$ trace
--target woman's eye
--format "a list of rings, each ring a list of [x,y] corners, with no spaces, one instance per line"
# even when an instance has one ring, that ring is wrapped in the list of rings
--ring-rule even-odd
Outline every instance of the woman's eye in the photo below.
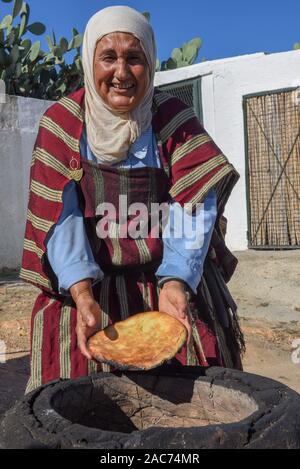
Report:
[[[128,57],[128,60],[129,62],[142,63],[143,61],[141,57],[137,55],[138,56],[132,56]]]
[[[105,56],[101,59],[107,62],[111,62],[115,60],[116,59],[112,56]]]

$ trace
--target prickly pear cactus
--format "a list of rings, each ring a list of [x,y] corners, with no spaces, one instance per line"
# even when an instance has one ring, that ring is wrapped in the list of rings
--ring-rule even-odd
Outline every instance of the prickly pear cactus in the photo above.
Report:
[[[83,36],[73,27],[71,41],[63,37],[57,42],[54,32],[46,38],[49,50],[47,52],[42,50],[40,41],[33,41],[28,38],[28,33],[35,36],[42,36],[46,30],[45,25],[39,22],[30,23],[30,7],[28,3],[22,0],[1,0],[5,3],[12,3],[11,13],[6,15],[0,22],[0,78],[5,82],[7,94],[52,100],[56,100],[66,94],[76,90],[83,84],[83,72],[80,52]],[[67,64],[65,55],[72,51],[76,53],[71,64]]]
[[[180,48],[176,48],[172,50],[171,57],[167,60],[166,60],[161,63],[157,59],[156,67],[156,71],[163,71],[180,68],[185,66],[192,65],[197,60],[200,48],[202,44],[202,40],[197,37],[188,42],[183,44]],[[144,12],[143,14],[149,22],[150,20],[150,12]]]
[[[46,30],[45,25],[39,22],[30,23],[30,5],[24,0],[0,0],[4,3],[11,4],[11,12],[0,19],[0,79],[4,81],[7,94],[50,100],[57,100],[63,96],[72,92],[83,86],[83,71],[81,55],[81,49],[83,37],[74,27],[72,31],[72,36],[70,40],[64,37],[57,40],[53,30],[51,35],[46,35],[48,51],[42,50],[40,40],[31,40],[32,36],[42,36]],[[201,38],[196,38],[179,47],[174,49],[169,59],[161,63],[157,59],[156,70],[162,71],[182,67],[193,64],[196,60],[201,46]],[[68,64],[67,60],[68,53],[72,53],[72,62]],[[144,12],[145,17],[150,21],[150,13]],[[31,35],[29,39],[28,32]]]

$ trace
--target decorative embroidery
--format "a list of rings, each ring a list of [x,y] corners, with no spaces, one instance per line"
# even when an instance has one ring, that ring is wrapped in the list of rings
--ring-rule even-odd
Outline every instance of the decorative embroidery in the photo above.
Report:
[[[79,181],[82,179],[83,173],[83,169],[79,169],[79,162],[73,157],[70,162],[69,164],[71,169],[70,172],[70,178],[78,182]]]

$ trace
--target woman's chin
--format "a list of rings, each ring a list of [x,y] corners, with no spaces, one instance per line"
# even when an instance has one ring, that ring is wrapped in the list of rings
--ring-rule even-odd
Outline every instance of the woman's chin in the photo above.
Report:
[[[108,103],[111,109],[118,111],[121,111],[126,112],[130,111],[136,107],[136,101],[135,96],[125,96],[119,95],[111,98]]]

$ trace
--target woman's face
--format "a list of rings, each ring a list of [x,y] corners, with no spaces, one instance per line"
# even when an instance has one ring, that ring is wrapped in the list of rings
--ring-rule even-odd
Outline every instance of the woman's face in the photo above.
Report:
[[[95,51],[94,62],[94,81],[98,94],[109,107],[117,111],[128,112],[134,109],[142,100],[145,94],[149,80],[149,71],[146,58],[140,44],[139,40],[132,35],[127,33],[116,32],[104,36],[98,43]]]

